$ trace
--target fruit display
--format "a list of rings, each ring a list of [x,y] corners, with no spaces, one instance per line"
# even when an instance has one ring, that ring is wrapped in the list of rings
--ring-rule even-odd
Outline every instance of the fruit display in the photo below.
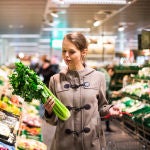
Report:
[[[17,150],[47,150],[47,148],[45,144],[39,141],[32,139],[27,139],[22,137],[18,137],[17,141],[16,145],[17,143]]]
[[[47,148],[45,144],[43,143],[43,139],[42,135],[41,126],[42,122],[39,114],[40,102],[39,104],[37,100],[32,100],[32,102],[25,102],[23,103],[22,112],[22,119],[21,117],[22,122],[20,128],[20,133],[18,137],[16,142],[17,148],[22,150],[23,149],[36,150],[34,149],[41,150],[46,150]],[[39,144],[38,148],[34,145]]]
[[[41,119],[39,115],[39,109],[40,103],[39,101],[34,99],[29,103],[24,101],[24,99],[17,95],[13,95],[12,92],[13,91],[8,79],[8,77],[11,72],[5,68],[6,72],[5,71],[0,69],[1,72],[3,72],[0,76],[0,150],[14,150],[18,149],[23,150],[46,150],[47,146],[43,143],[43,140],[41,130]],[[38,149],[37,147],[38,144]]]
[[[2,96],[0,100],[0,109],[2,109],[15,115],[16,115],[20,116],[21,112],[21,108],[19,106],[19,100],[16,98],[15,102],[13,98],[10,98],[6,96]]]

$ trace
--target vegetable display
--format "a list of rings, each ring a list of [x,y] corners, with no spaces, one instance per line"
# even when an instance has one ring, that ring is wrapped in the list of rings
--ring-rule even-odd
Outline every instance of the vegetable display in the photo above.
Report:
[[[13,94],[15,94],[21,96],[25,101],[30,102],[34,99],[40,100],[43,104],[46,102],[49,97],[52,97],[55,102],[55,104],[53,108],[53,111],[58,118],[62,120],[67,120],[70,116],[70,111],[65,107],[47,87],[42,81],[38,75],[32,70],[27,66],[20,62],[16,62],[15,64],[16,68],[15,69],[9,77],[10,84],[12,85],[13,90]]]

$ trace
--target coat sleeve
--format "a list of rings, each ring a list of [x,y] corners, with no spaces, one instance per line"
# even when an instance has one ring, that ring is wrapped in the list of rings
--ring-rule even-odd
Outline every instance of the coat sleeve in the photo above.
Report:
[[[47,112],[46,111],[45,109],[44,119],[47,120],[45,121],[52,125],[57,125],[58,117],[52,112],[53,113],[49,116]],[[53,75],[50,79],[49,88],[54,95],[55,95],[55,82],[54,77]]]
[[[101,80],[99,89],[99,93],[98,106],[100,114],[100,116],[104,116],[108,114],[109,112],[110,107],[112,107],[112,105],[108,105],[108,102],[106,98],[106,82],[104,74],[101,75]]]

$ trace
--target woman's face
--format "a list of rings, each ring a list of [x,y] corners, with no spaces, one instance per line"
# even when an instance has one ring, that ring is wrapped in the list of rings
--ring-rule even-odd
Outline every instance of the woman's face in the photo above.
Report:
[[[83,59],[82,59],[85,54],[84,50],[82,53],[78,48],[77,50],[77,47],[73,44],[69,41],[69,40],[65,38],[63,41],[62,46],[62,56],[66,64],[68,65],[69,69],[74,70],[78,70],[83,69]]]

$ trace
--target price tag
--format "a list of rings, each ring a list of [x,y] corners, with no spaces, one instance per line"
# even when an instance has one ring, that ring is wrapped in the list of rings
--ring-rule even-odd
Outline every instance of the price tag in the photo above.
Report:
[[[150,88],[150,80],[148,80],[148,88]]]

